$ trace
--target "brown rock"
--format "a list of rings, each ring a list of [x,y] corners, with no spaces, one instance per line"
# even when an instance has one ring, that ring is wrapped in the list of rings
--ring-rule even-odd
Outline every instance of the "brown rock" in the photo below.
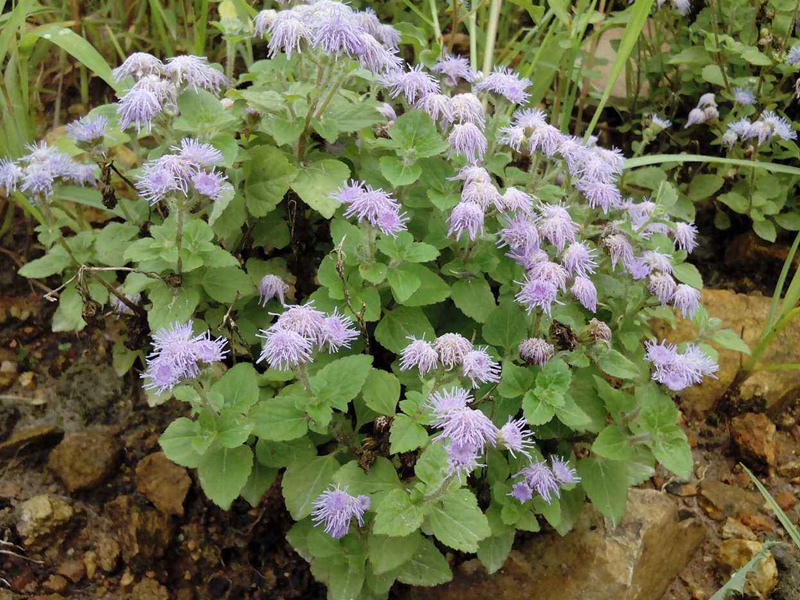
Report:
[[[16,432],[7,440],[0,444],[0,458],[7,458],[13,456],[18,456],[24,452],[50,446],[59,442],[64,434],[63,430],[59,427],[52,425],[41,425],[24,429]]]
[[[722,319],[723,327],[732,329],[741,335],[751,348],[755,346],[763,330],[771,301],[769,297],[751,296],[726,290],[705,289],[702,293],[702,301],[710,316]],[[718,347],[720,368],[717,378],[706,378],[702,384],[686,389],[682,395],[684,408],[696,414],[706,414],[730,386],[740,369],[743,354]],[[763,398],[771,411],[778,411],[784,401],[791,398],[800,388],[800,371],[762,371],[753,374],[741,385],[740,399],[745,402]],[[800,320],[795,320],[788,325],[773,341],[762,356],[762,362],[769,364],[800,362]],[[679,317],[677,330],[673,330],[666,324],[659,324],[660,333],[672,342],[688,341],[697,338],[694,324]]]
[[[749,413],[732,418],[730,426],[730,433],[742,461],[749,466],[760,469],[765,466],[773,466],[776,461],[776,428],[773,422],[764,414]]]
[[[130,496],[120,496],[106,506],[109,516],[116,526],[121,548],[123,560],[129,565],[135,560],[142,562],[150,561],[163,555],[172,538],[172,525],[169,517],[158,511],[150,508],[137,505]]]
[[[183,504],[191,484],[191,480],[185,469],[170,461],[163,452],[157,452],[149,455],[138,463],[136,469],[136,480],[138,490],[142,493],[160,510],[166,514],[183,515]]]
[[[706,480],[701,485],[698,500],[700,505],[712,519],[721,521],[728,517],[741,518],[747,515],[757,513],[762,503],[762,497],[757,493],[734,486],[711,480]]]
[[[800,478],[800,460],[796,460],[779,465],[777,469],[778,474],[789,479],[793,479]]]
[[[68,587],[69,583],[66,578],[60,575],[52,574],[41,586],[46,590],[50,592],[60,592],[64,591]]]
[[[751,529],[752,531],[766,533],[773,531],[774,527],[773,523],[767,518],[758,514],[749,514],[742,517],[742,523]]]
[[[762,549],[762,544],[758,542],[738,539],[730,539],[722,542],[719,549],[717,558],[717,562],[731,571],[742,567]],[[772,554],[768,553],[766,557],[759,562],[755,571],[748,575],[744,590],[745,594],[765,599],[778,583],[777,565]]]
[[[781,509],[785,511],[789,511],[797,505],[798,501],[797,497],[793,493],[786,491],[777,493],[774,497]]]
[[[738,538],[753,541],[757,539],[753,531],[740,521],[729,517],[726,520],[721,532],[723,539],[727,539]]]
[[[64,576],[73,583],[79,582],[86,574],[86,567],[82,559],[69,559],[61,564],[57,571],[58,574]]]
[[[93,551],[88,551],[84,553],[83,560],[86,572],[87,579],[93,579],[97,571],[98,564],[98,560],[97,553]]]
[[[18,374],[18,370],[17,363],[9,360],[3,360],[0,364],[0,388],[10,387],[16,381]]]
[[[166,588],[156,581],[152,579],[144,579],[132,587],[131,600],[170,600],[169,592]]]
[[[70,434],[51,452],[48,462],[48,467],[59,477],[70,492],[95,487],[100,484],[112,474],[118,463],[121,449],[116,439],[108,433],[94,431]]]
[[[20,507],[16,528],[25,546],[34,549],[38,549],[54,544],[54,536],[66,529],[75,513],[70,504],[58,497],[47,495],[38,495],[24,502]]]
[[[116,569],[121,551],[120,544],[112,537],[105,535],[98,538],[95,544],[96,558],[99,565],[102,570],[107,573],[111,573]]]
[[[556,533],[542,535],[527,541],[512,553],[502,569],[489,577],[483,568],[457,572],[455,581],[442,587],[412,589],[405,597],[409,599],[476,600],[517,600],[524,597],[542,600],[651,600],[662,597],[670,584],[700,546],[705,536],[705,528],[693,520],[680,521],[676,504],[670,497],[655,490],[634,489],[629,492],[626,514],[619,526],[613,528],[591,508],[587,507],[577,520],[573,531],[562,538]]]

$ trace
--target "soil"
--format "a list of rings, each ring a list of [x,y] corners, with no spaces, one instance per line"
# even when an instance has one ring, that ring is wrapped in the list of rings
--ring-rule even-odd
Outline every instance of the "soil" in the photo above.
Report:
[[[54,333],[49,329],[54,305],[43,298],[44,289],[16,275],[16,268],[37,256],[37,249],[26,247],[29,238],[21,225],[2,251],[10,259],[0,273],[0,397],[0,538],[9,544],[0,547],[0,581],[21,598],[175,598],[180,599],[325,598],[324,587],[315,582],[308,565],[287,543],[284,535],[293,522],[282,506],[279,479],[254,509],[240,498],[227,513],[206,501],[194,474],[181,516],[160,514],[136,486],[136,467],[145,457],[159,451],[158,437],[170,422],[185,411],[178,402],[148,408],[136,372],[120,378],[111,366],[111,347],[126,325],[110,317],[79,333]],[[726,422],[717,418],[685,422],[698,467],[691,483],[672,481],[663,471],[646,485],[670,492],[684,509],[698,516],[708,528],[707,542],[673,584],[666,597],[670,600],[709,598],[728,576],[715,560],[725,522],[713,519],[698,490],[708,481],[725,483],[738,489],[754,489],[740,468]],[[721,233],[708,226],[702,229],[709,252],[694,258],[711,286],[770,295],[788,246],[761,244],[746,232]],[[63,434],[99,430],[121,443],[118,466],[102,483],[70,493],[48,465],[48,456]],[[23,503],[39,494],[59,498],[70,506],[75,514],[40,548],[25,546],[17,530]],[[772,599],[800,600],[800,562],[788,543],[775,552],[780,580]],[[800,407],[795,405],[776,418],[778,456],[800,456]],[[781,526],[766,510],[739,517],[759,539],[785,539]],[[765,483],[772,493],[797,501],[800,480],[778,476],[774,471]],[[42,434],[3,453],[3,442],[13,433],[37,428]],[[124,542],[126,526],[136,528],[133,545]],[[794,523],[799,519],[796,506],[787,511]],[[464,558],[448,555],[456,563]],[[403,596],[402,587],[392,595]],[[57,281],[43,283],[55,288]]]

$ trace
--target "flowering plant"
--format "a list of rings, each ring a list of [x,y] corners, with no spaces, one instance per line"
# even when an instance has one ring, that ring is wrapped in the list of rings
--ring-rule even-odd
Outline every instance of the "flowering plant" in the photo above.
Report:
[[[144,386],[153,405],[174,398],[187,404],[187,415],[170,424],[159,443],[174,462],[196,469],[208,498],[226,509],[240,496],[255,505],[277,477],[294,524],[288,538],[335,598],[385,597],[393,583],[437,585],[452,577],[440,547],[475,553],[492,573],[503,565],[517,530],[538,531],[542,518],[563,534],[570,529],[587,496],[611,520],[621,519],[629,487],[654,475],[657,462],[684,478],[692,471],[691,453],[670,394],[715,373],[714,352],[705,341],[736,346],[738,337],[707,317],[700,303],[700,274],[684,259],[696,246],[694,225],[672,218],[678,192],[665,182],[652,200],[623,198],[617,184],[625,163],[620,153],[560,132],[541,110],[525,107],[529,82],[506,68],[479,74],[460,56],[442,56],[431,66],[406,66],[396,53],[400,35],[373,15],[327,0],[257,15],[254,35],[266,38],[269,59],[253,62],[234,90],[218,69],[198,57],[177,57],[164,64],[149,55],[133,54],[114,73],[130,86],[117,105],[100,107],[70,127],[57,146],[36,146],[22,160],[1,164],[0,187],[27,195],[43,213],[39,239],[49,252],[19,271],[30,278],[64,274],[53,329],[78,329],[101,322],[104,307],[126,322],[129,338],[115,346],[115,366],[124,373],[142,357]],[[673,308],[700,323],[701,340],[681,348],[649,338],[652,318],[675,320]],[[110,220],[96,230],[81,217],[82,204],[105,208]],[[125,173],[114,164],[126,145],[139,154],[142,165]],[[144,358],[142,332],[152,331],[152,352]]]
[[[633,172],[625,179],[629,189],[656,190],[662,182],[672,178],[681,180],[677,207],[686,218],[693,218],[698,204],[712,204],[714,223],[719,229],[728,229],[745,215],[758,237],[774,242],[780,230],[800,231],[800,218],[795,191],[800,173],[794,165],[800,156],[792,115],[800,92],[800,44],[796,29],[797,12],[794,5],[770,0],[760,10],[747,0],[715,0],[702,7],[683,0],[659,1],[650,30],[639,41],[639,51],[648,58],[639,62],[647,86],[636,91],[631,98],[645,117],[640,124],[641,141],[634,144],[635,154],[650,153],[633,161],[647,167]]]

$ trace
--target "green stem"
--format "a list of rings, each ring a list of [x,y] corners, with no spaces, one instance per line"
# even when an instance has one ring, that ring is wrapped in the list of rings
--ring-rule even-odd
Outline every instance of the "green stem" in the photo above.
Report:
[[[176,207],[176,245],[178,254],[177,261],[177,274],[180,275],[182,271],[182,243],[183,233],[182,235],[184,220],[184,208],[181,202],[177,201],[175,205]]]
[[[298,378],[301,382],[304,388],[309,394],[313,394],[313,390],[311,385],[309,376],[307,370],[306,364],[301,362],[296,367],[296,371]]]
[[[467,27],[469,35],[470,49],[470,65],[473,70],[477,70],[478,59],[477,44],[477,32],[476,9],[473,7],[468,16],[467,23]]]
[[[483,72],[486,76],[491,72],[493,65],[494,53],[499,20],[502,4],[502,0],[491,0],[489,12],[489,17],[486,34],[486,46],[484,50]]]
[[[441,42],[442,34],[438,17],[438,10],[436,4],[436,0],[429,0],[429,5],[433,26],[435,38],[436,42]]]

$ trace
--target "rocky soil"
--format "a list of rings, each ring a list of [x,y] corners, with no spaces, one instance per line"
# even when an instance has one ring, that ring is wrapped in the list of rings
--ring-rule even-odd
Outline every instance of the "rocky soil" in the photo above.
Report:
[[[284,534],[292,521],[281,507],[279,485],[274,485],[256,509],[238,501],[229,512],[221,512],[204,499],[194,474],[169,462],[158,449],[158,435],[183,409],[177,402],[150,409],[139,394],[136,376],[118,377],[110,355],[119,324],[110,320],[107,328],[72,334],[49,333],[52,306],[40,299],[42,294],[5,271],[0,279],[0,600],[86,598],[150,600],[171,599],[325,598],[324,589],[314,582],[305,562],[285,543]],[[504,568],[489,577],[477,561],[450,555],[456,576],[452,583],[437,590],[398,588],[396,598],[579,600],[708,600],[733,571],[747,562],[768,539],[789,542],[785,532],[739,465],[741,461],[756,471],[793,522],[797,523],[800,488],[800,375],[790,372],[758,373],[745,380],[736,399],[723,398],[740,367],[741,355],[720,349],[720,377],[684,394],[679,402],[694,451],[695,471],[689,481],[677,481],[664,471],[630,494],[625,519],[615,529],[589,506],[566,538],[546,529],[537,536],[520,536]],[[783,543],[761,562],[745,588],[749,598],[800,600],[800,561],[791,543]],[[703,292],[710,313],[753,343],[768,311],[769,298],[722,289]],[[800,363],[800,321],[786,330],[767,356],[769,362]],[[676,341],[691,336],[691,325],[680,321],[677,329],[663,332]],[[757,246],[736,256],[739,261],[764,250]]]

